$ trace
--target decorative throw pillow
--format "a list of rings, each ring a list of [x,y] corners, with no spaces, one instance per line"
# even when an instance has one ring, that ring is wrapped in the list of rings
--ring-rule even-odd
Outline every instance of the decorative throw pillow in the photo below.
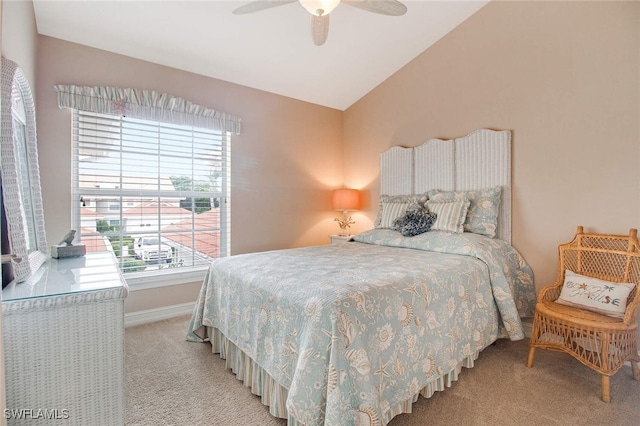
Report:
[[[458,198],[468,199],[470,204],[463,227],[465,232],[470,232],[488,236],[493,239],[496,235],[502,188],[498,186],[496,187],[470,191],[442,191],[430,194],[430,200],[437,201],[451,200]]]
[[[470,203],[470,201],[466,199],[451,199],[453,200],[439,201],[428,200],[426,204],[429,211],[436,214],[436,219],[431,229],[451,232],[456,233],[463,233],[464,231],[463,226]]]
[[[411,208],[402,216],[395,219],[392,224],[391,229],[401,233],[404,236],[411,237],[429,231],[436,218],[436,215],[418,206],[414,206],[418,208]]]
[[[404,215],[407,210],[412,203],[408,202],[386,202],[381,204],[381,206],[378,217],[376,221],[375,228],[391,228],[393,221],[398,217]]]
[[[577,307],[616,318],[623,318],[626,309],[627,299],[636,284],[630,283],[617,283],[603,280],[578,274],[566,269],[563,287],[556,303]]]
[[[403,195],[395,196],[381,195],[379,199],[379,211],[374,226],[376,228],[391,228],[394,219],[403,215],[411,205],[417,204],[417,205],[424,208],[427,198],[425,194],[418,194],[416,195]]]

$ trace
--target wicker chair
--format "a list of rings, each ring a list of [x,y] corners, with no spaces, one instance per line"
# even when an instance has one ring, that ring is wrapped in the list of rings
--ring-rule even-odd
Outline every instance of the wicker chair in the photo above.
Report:
[[[555,284],[543,288],[539,294],[534,319],[527,366],[532,367],[536,348],[549,349],[568,353],[587,366],[601,374],[601,400],[610,403],[610,376],[614,375],[626,361],[630,360],[634,379],[640,381],[640,371],[637,364],[640,360],[637,344],[637,327],[636,311],[640,303],[640,292],[637,287],[640,282],[640,250],[636,229],[631,229],[628,236],[583,233],[583,227],[579,226],[575,238],[570,243],[559,245],[559,257],[558,276]],[[628,297],[626,310],[623,318],[619,319],[574,307],[556,303],[562,289],[566,269],[579,274],[619,283],[623,282],[637,284]]]

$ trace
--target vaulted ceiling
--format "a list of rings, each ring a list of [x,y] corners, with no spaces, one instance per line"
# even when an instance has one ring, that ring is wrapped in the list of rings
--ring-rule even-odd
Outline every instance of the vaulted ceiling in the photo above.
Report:
[[[311,37],[309,13],[297,2],[246,15],[233,15],[232,11],[247,1],[193,0],[138,0],[84,1],[34,0],[37,33],[129,56],[340,110],[346,109],[486,4],[489,1],[458,1],[402,0],[408,10],[404,16],[394,17],[376,14],[342,4],[331,13],[329,35],[325,45],[315,47]]]

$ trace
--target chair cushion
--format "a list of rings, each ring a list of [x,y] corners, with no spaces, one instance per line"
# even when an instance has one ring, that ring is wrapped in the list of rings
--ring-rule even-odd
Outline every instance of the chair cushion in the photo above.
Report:
[[[599,279],[578,274],[566,269],[562,291],[556,303],[572,306],[591,311],[616,318],[623,318],[626,308],[628,296],[633,289],[635,285],[631,283],[618,283]]]
[[[540,302],[536,304],[536,312],[546,317],[562,319],[562,321],[576,325],[584,325],[595,328],[602,326],[605,322],[607,328],[618,328],[617,325],[623,328],[628,328],[628,325],[622,322],[622,320],[576,307],[565,305],[555,302],[549,301],[544,302]]]

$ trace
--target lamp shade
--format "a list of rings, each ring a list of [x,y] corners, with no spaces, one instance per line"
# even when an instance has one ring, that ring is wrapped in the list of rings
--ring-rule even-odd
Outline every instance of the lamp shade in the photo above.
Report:
[[[338,189],[333,191],[332,203],[334,210],[355,210],[359,209],[360,205],[360,194],[358,190],[352,189]]]

